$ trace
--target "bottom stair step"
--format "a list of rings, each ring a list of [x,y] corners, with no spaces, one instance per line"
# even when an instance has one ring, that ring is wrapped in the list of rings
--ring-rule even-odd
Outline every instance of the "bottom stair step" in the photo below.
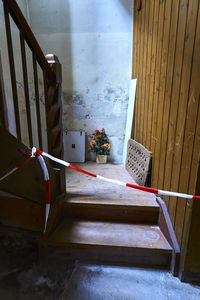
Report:
[[[53,250],[60,254],[64,254],[70,258],[75,258],[86,261],[112,262],[121,263],[127,263],[139,265],[156,265],[169,267],[171,259],[172,249],[158,226],[111,223],[111,222],[78,221],[74,219],[64,219],[62,222],[48,239],[48,244],[51,248]]]

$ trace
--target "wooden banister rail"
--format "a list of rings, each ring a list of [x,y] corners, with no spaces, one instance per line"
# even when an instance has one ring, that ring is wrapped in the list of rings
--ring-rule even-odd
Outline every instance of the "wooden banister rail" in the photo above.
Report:
[[[12,17],[19,30],[23,33],[24,40],[26,41],[30,48],[35,54],[38,62],[41,68],[47,72],[47,75],[49,79],[51,79],[55,80],[55,74],[50,67],[33,33],[31,29],[23,15],[18,5],[15,0],[2,0],[4,4],[4,8]]]
[[[57,57],[52,54],[45,57],[33,33],[15,0],[2,0],[4,9],[5,27],[7,40],[8,56],[10,69],[11,87],[13,99],[13,103],[16,129],[16,136],[20,142],[22,139],[22,121],[19,100],[20,95],[18,95],[16,66],[22,70],[23,79],[24,95],[25,101],[29,146],[33,146],[35,142],[34,139],[37,133],[39,147],[43,150],[44,143],[43,139],[45,134],[47,138],[48,153],[58,158],[63,158],[63,137],[62,114],[61,87],[62,78],[61,73],[61,65]],[[3,71],[0,75],[0,123],[6,130],[9,127],[7,123],[3,81]],[[10,21],[11,17],[19,30],[19,35],[21,55],[21,63],[15,61],[16,55],[13,49],[12,29]],[[30,50],[32,55],[33,86],[30,87],[28,64],[32,64],[27,59],[27,55],[26,51],[27,45]],[[65,191],[65,172],[61,169],[58,174],[60,185],[60,193]],[[40,77],[38,75],[38,67],[40,67],[43,74],[43,85]],[[33,104],[35,107],[36,117],[33,118],[34,111],[32,111]],[[40,99],[44,99],[41,90],[42,85],[45,99],[45,103]],[[41,121],[46,118],[46,130],[43,122]],[[45,114],[41,107],[43,104],[45,107]],[[31,96],[34,97],[32,103],[31,100]]]

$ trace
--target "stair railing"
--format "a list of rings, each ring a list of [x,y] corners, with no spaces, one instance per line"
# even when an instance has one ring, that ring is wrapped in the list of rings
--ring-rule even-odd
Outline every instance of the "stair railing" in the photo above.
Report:
[[[7,41],[8,54],[13,101],[16,130],[16,136],[21,142],[22,138],[20,119],[19,102],[18,96],[15,63],[15,57],[13,49],[12,34],[10,21],[11,17],[19,31],[20,47],[21,53],[22,69],[27,122],[28,128],[29,145],[33,147],[33,126],[35,126],[31,117],[30,95],[27,66],[26,46],[27,48],[28,46],[32,54],[32,59],[33,77],[35,98],[36,116],[38,142],[40,149],[43,149],[43,138],[41,122],[42,114],[41,116],[39,93],[39,82],[37,65],[39,65],[43,73],[45,103],[46,127],[46,135],[48,150],[47,148],[48,153],[58,158],[63,158],[63,138],[62,115],[61,88],[62,77],[61,76],[61,65],[58,59],[55,55],[48,55],[45,57],[33,33],[15,0],[3,0],[5,25]],[[0,124],[6,129],[8,129],[8,122],[2,77],[0,75]],[[65,177],[63,169],[60,176],[61,192],[65,192]]]

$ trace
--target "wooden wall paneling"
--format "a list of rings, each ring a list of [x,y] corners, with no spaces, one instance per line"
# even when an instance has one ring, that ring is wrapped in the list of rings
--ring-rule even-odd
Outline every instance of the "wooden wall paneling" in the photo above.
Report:
[[[133,37],[134,41],[133,46],[133,55],[132,59],[133,63],[132,68],[132,79],[137,78],[138,76],[137,69],[138,63],[138,42],[139,44],[138,37],[138,27],[137,12],[137,6],[138,5],[134,4],[134,12],[133,29]],[[132,138],[136,138],[137,129],[137,106],[138,108],[137,98],[135,102],[134,113],[134,118],[133,123],[134,121],[134,126],[133,131],[134,129],[134,133],[132,137]],[[136,89],[136,96],[137,94],[137,87]]]
[[[176,125],[178,110],[178,106],[180,94],[180,86],[182,74],[183,58],[184,43],[186,26],[187,19],[187,15],[188,9],[187,11],[188,0],[181,0],[180,3],[178,22],[177,37],[175,57],[175,61],[173,78],[171,100],[170,109],[169,124],[167,146],[165,172],[164,188],[167,190],[171,190],[171,180],[173,165],[174,145]],[[168,207],[170,215],[172,220],[172,224],[174,224],[175,218],[176,202],[176,198],[172,197],[170,200]],[[176,172],[176,176],[180,176],[179,175],[176,170],[173,171]]]
[[[137,7],[134,3],[134,11],[133,28],[133,36],[134,42],[132,52],[132,79],[137,78],[137,74],[136,70],[137,64],[137,43],[138,45],[137,34],[138,30],[137,29]]]
[[[165,6],[164,22],[163,37],[163,45],[161,61],[160,82],[159,89],[158,108],[157,123],[158,125],[156,130],[157,142],[155,143],[154,154],[155,157],[158,158],[155,164],[154,165],[154,183],[155,187],[160,188],[162,188],[162,185],[160,183],[159,178],[159,174],[160,154],[163,149],[163,145],[161,144],[161,140],[163,129],[163,120],[165,112],[164,109],[164,105],[165,93],[166,91],[165,86],[167,75],[167,67],[169,52],[170,27],[172,10],[172,0],[167,0]]]
[[[138,139],[139,143],[142,143],[142,135],[141,126],[143,118],[142,105],[142,83],[143,85],[142,74],[143,63],[144,53],[144,34],[145,16],[145,4],[144,3],[142,8],[138,13],[138,17],[140,20],[141,25],[141,29],[139,37],[140,41],[139,55],[140,55],[139,61],[138,80],[138,105],[138,126]]]
[[[192,1],[186,0],[174,0],[143,2],[142,15],[135,10],[137,25],[135,29],[138,45],[137,50],[138,58],[133,58],[136,64],[135,69],[139,84],[139,89],[137,95],[137,109],[135,113],[135,139],[153,152],[153,168],[151,185],[159,189],[179,191],[185,193],[194,194],[197,182],[197,175],[200,157],[200,86],[199,82],[200,74],[200,2],[196,0]],[[184,258],[184,250],[188,245],[188,237],[191,232],[190,224],[194,214],[194,205],[195,201],[169,197],[164,197],[182,252],[182,262]],[[146,15],[144,20],[145,10]]]
[[[146,73],[146,69],[147,51],[148,34],[149,18],[149,1],[145,1],[144,5],[145,4],[143,9],[145,10],[144,15],[144,30],[143,34],[144,38],[143,43],[143,56],[142,71],[142,75],[141,94],[141,115],[142,117],[140,126],[141,130],[141,144],[145,145],[144,144],[144,119],[146,119],[146,112],[145,108],[146,106],[145,91]]]
[[[194,200],[193,202],[193,206],[190,226],[188,229],[189,232],[187,246],[184,250],[184,258],[182,261],[180,271],[180,277],[182,281],[192,282],[193,283],[197,282],[199,285],[200,279],[200,242],[199,238],[200,234],[200,201],[198,200]],[[195,194],[199,195],[200,193],[200,165],[198,165],[198,171],[196,167],[195,169],[195,177],[197,178],[196,185],[196,190]]]
[[[149,97],[148,119],[148,126],[147,141],[146,146],[148,150],[151,150],[151,130],[152,118],[153,98],[153,92],[155,73],[156,52],[157,42],[158,25],[159,7],[159,2],[155,0],[154,9],[153,29],[152,49],[151,54],[150,80]],[[154,156],[153,158],[153,164],[154,162]]]
[[[167,75],[165,85],[164,105],[163,114],[162,125],[161,146],[162,148],[160,153],[159,162],[159,171],[158,186],[163,189],[164,188],[165,168],[165,160],[167,148],[168,127],[169,119],[170,107],[171,97],[171,93],[173,74],[175,56],[176,40],[177,32],[177,28],[179,9],[179,1],[172,1],[171,18],[170,30],[169,43],[168,54],[167,71]],[[168,197],[167,199],[165,198],[166,205],[168,205]]]
[[[137,54],[136,61],[135,72],[137,79],[137,85],[136,94],[135,107],[136,111],[135,116],[135,125],[136,123],[135,139],[139,140],[138,139],[139,127],[139,75],[140,57],[140,47],[141,39],[140,41],[141,29],[140,15],[138,11],[137,12],[137,7],[135,4],[135,17],[134,26],[137,26],[137,33],[136,38],[137,36],[136,49],[136,56]]]
[[[176,127],[175,141],[173,162],[172,166],[171,185],[172,190],[178,190],[179,184],[179,179],[183,178],[182,174],[180,172],[181,162],[183,166],[188,160],[191,165],[191,159],[192,151],[190,151],[190,157],[188,152],[187,156],[182,162],[182,154],[185,124],[186,120],[189,88],[191,76],[191,71],[193,55],[196,24],[198,8],[198,0],[189,2],[188,11],[187,25],[185,35],[184,53],[182,74],[180,91],[180,95]],[[176,202],[175,213],[175,227],[177,238],[180,244],[182,237],[182,233],[184,221],[184,215],[186,203],[186,200],[182,199],[174,199],[174,205]],[[183,186],[180,181],[181,188],[179,192],[188,193],[188,184]],[[184,170],[184,180],[189,177],[189,172]],[[185,139],[189,138],[187,137],[188,131],[185,136]],[[192,116],[193,122],[195,122],[194,116]],[[178,176],[177,177],[176,173],[181,175]],[[191,149],[193,144],[191,144],[190,147]]]
[[[188,116],[190,116],[189,121],[186,125],[186,132],[188,132],[188,137],[187,142],[189,146],[185,145],[187,150],[183,152],[183,158],[187,156],[188,150],[193,151],[191,161],[190,163],[187,159],[187,164],[183,165],[184,170],[183,171],[183,175],[185,168],[189,175],[187,178],[182,175],[183,179],[182,178],[181,183],[188,186],[188,193],[193,194],[195,190],[197,179],[198,181],[198,170],[197,166],[199,165],[200,155],[200,107],[199,100],[200,94],[200,90],[196,93],[197,99],[191,97],[197,101],[190,101],[188,105]],[[187,200],[186,204],[184,207],[185,211],[184,212],[184,221],[181,242],[181,249],[183,249],[181,256],[181,267],[180,265],[181,271],[184,267],[184,264],[186,255],[191,219],[194,204],[194,200]],[[196,115],[197,123],[191,121]],[[194,68],[197,71],[199,71],[198,65],[194,66]],[[196,80],[191,82],[197,83],[198,77],[195,76]],[[179,218],[177,216],[176,221],[177,221],[176,226],[177,227]],[[200,52],[200,42],[199,44],[197,48]],[[197,74],[196,71],[192,74]],[[199,16],[199,22],[200,20],[200,14]],[[182,205],[179,202],[178,205]],[[178,206],[176,210],[179,210]],[[194,130],[196,126],[196,131]],[[193,147],[190,146],[193,144]],[[199,29],[200,30],[200,25]],[[189,168],[189,173],[188,171]]]
[[[150,77],[150,73],[151,59],[152,43],[153,29],[154,9],[154,0],[150,1],[148,1],[149,6],[147,11],[149,11],[149,13],[147,13],[147,18],[149,19],[148,26],[148,34],[147,51],[146,68],[145,87],[144,85],[145,93],[144,97],[145,101],[145,109],[144,116],[145,114],[143,129],[143,144],[146,148],[147,144],[147,136],[148,126],[147,128],[148,123],[149,105],[149,95]]]
[[[200,40],[199,36],[200,28],[200,6],[199,4],[198,14],[198,18],[196,30],[196,36],[194,49],[192,71],[190,88],[189,93],[189,98],[187,110],[187,115],[184,141],[183,150],[182,163],[181,167],[179,189],[181,190],[187,187],[187,192],[193,194],[195,190],[195,186],[197,179],[197,167],[199,163],[200,147],[200,85],[199,87],[200,69],[199,67],[200,63]],[[185,242],[191,211],[191,209],[194,201],[190,200],[185,207],[184,218],[183,239],[183,243]],[[178,227],[179,217],[183,214],[182,209],[182,203],[178,202],[177,209],[176,227]]]
[[[158,118],[158,106],[159,102],[158,101],[159,97],[160,83],[161,60],[162,55],[163,41],[164,18],[165,6],[166,1],[161,1],[159,4],[159,14],[158,29],[157,48],[156,55],[155,76],[154,88],[153,97],[153,101],[152,122],[152,127],[151,132],[152,130],[151,145],[151,149],[152,153],[155,153],[155,144],[159,142],[157,139],[157,126],[159,126],[157,118]],[[152,186],[155,186],[155,182],[154,169],[158,162],[155,158],[153,162],[152,173]]]

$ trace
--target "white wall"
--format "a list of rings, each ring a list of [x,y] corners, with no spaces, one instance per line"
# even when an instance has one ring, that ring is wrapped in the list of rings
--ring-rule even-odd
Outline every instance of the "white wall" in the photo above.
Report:
[[[62,63],[63,73],[63,118],[64,128],[70,130],[85,130],[89,136],[95,129],[104,127],[110,139],[112,148],[110,160],[121,163],[122,159],[129,91],[129,86],[131,75],[132,20],[133,4],[133,0],[51,0],[42,0],[38,1],[32,0],[28,0],[30,20],[31,27],[45,53],[53,53],[57,55]],[[91,158],[90,154],[87,154],[87,158]]]

